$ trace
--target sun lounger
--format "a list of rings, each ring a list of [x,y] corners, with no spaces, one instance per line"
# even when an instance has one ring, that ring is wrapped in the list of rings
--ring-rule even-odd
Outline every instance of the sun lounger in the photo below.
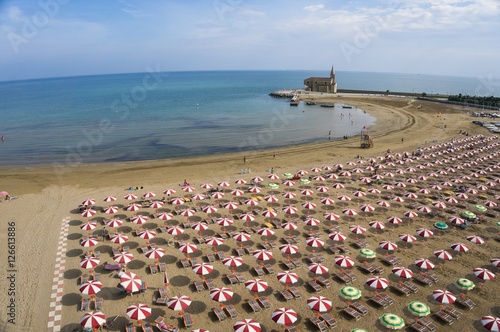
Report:
[[[414,322],[410,327],[416,331],[421,332],[432,332],[426,326],[422,325],[417,322]]]
[[[409,296],[411,292],[410,291],[409,289],[398,283],[399,284],[392,284],[391,287],[392,287],[398,291],[402,294],[406,295],[404,296]]]
[[[81,300],[80,309],[82,311],[88,311],[90,307],[90,299],[86,298],[84,298]]]
[[[207,278],[204,280],[206,285],[210,290],[216,288],[215,284],[214,284],[212,279],[211,278]]]
[[[424,275],[423,276],[427,278],[432,280],[434,283],[438,282],[438,278],[437,275],[434,274],[430,272],[426,272],[422,274]]]
[[[451,307],[447,306],[445,306],[442,310],[446,313],[452,317],[456,319],[460,318],[462,313],[455,309]]]
[[[160,297],[164,297],[166,298],[168,297],[168,293],[166,288],[165,287],[161,287],[157,290],[159,290],[160,296]]]
[[[219,322],[223,321],[223,320],[227,319],[227,317],[223,310],[219,308],[214,308],[213,311],[216,317],[218,318]]]
[[[247,281],[247,280],[243,275],[241,272],[237,272],[235,273],[234,274],[234,275],[239,283],[243,283]]]
[[[265,243],[260,243],[260,245],[263,249],[268,250],[272,249],[271,248],[271,246],[269,244]]]
[[[326,331],[328,328],[325,322],[317,317],[314,317],[310,319],[313,324],[317,327],[319,331]]]
[[[157,298],[155,301],[156,304],[161,305],[166,305],[166,304],[168,300],[168,298],[166,297],[159,297],[161,298]]]
[[[232,305],[226,305],[224,308],[227,312],[230,318],[235,318],[239,315],[238,314],[234,306]]]
[[[248,305],[250,306],[254,313],[260,312],[262,309],[256,299],[251,299],[247,301]]]
[[[363,264],[358,265],[360,269],[361,269],[365,272],[369,274],[373,274],[375,273],[375,269],[369,264],[365,262],[361,263]]]
[[[429,330],[433,332],[437,330],[437,327],[433,322],[426,318],[422,317],[421,317],[416,321],[420,324],[423,325]]]
[[[205,290],[205,288],[202,282],[198,280],[197,280],[193,282],[193,286],[194,285],[197,292],[200,292]]]
[[[80,284],[83,284],[89,281],[90,279],[90,275],[88,274],[82,274],[80,278]]]
[[[285,289],[284,290],[280,290],[279,292],[286,301],[289,301],[295,298],[293,296],[292,293]]]
[[[94,301],[95,305],[95,309],[100,311],[101,310],[103,309],[104,305],[104,299],[101,297],[96,297]]]
[[[344,270],[343,272],[353,281],[357,279],[357,276],[349,270]]]
[[[186,258],[182,258],[181,260],[180,258],[180,262],[183,268],[186,269],[191,267],[190,261]]]
[[[145,253],[149,251],[149,247],[147,246],[141,246],[140,249],[142,253]]]
[[[296,267],[301,267],[302,265],[302,263],[296,258],[290,258],[289,261],[293,263]]]
[[[297,288],[294,286],[290,286],[288,289],[291,294],[292,294],[295,299],[301,298],[301,295]]]
[[[311,255],[307,256],[307,258],[310,262],[311,263],[320,263],[319,259],[314,255]]]
[[[153,332],[153,327],[148,323],[143,321],[141,325],[143,330],[143,332]]]
[[[128,323],[126,326],[126,332],[135,332],[135,327],[133,323]]]
[[[233,285],[237,283],[238,283],[238,279],[233,275],[231,274],[227,274],[226,277],[231,284]]]
[[[204,244],[205,242],[205,238],[203,237],[197,237],[196,239],[199,244]]]
[[[115,317],[111,319],[112,318],[107,319],[105,323],[104,323],[102,327],[105,329],[109,330],[109,329],[113,328],[114,322],[121,316],[117,315]]]
[[[247,254],[245,250],[242,248],[235,248],[236,253],[237,251],[238,256],[245,256]]]
[[[121,251],[120,250],[115,248],[115,249],[112,250],[113,256],[115,256],[121,254]]]
[[[179,332],[179,329],[172,325],[167,325],[163,323],[164,324],[156,324],[155,326],[162,332]]]
[[[373,268],[374,269],[376,273],[380,274],[384,272],[384,269],[382,267],[372,263],[373,264],[369,264],[371,268]]]
[[[247,254],[251,255],[253,253],[254,249],[251,247],[247,245],[246,244],[243,248],[246,252]]]
[[[184,313],[182,317],[183,322],[185,327],[189,327],[193,325],[194,323],[191,314],[187,313]]]
[[[264,276],[265,274],[264,269],[263,271],[262,267],[258,266],[256,266],[253,268],[255,272],[256,272],[258,276]]]
[[[99,273],[94,273],[93,276],[93,280],[96,281],[100,281],[101,279],[101,274]]]
[[[384,293],[379,293],[378,295],[383,299],[390,305],[394,303],[394,300],[388,295]]]
[[[265,264],[263,268],[264,268],[265,271],[267,271],[267,273],[273,275],[271,274],[275,274],[275,271],[273,267],[269,264]]]
[[[449,325],[451,325],[454,321],[453,317],[452,317],[442,310],[440,310],[434,314],[436,315],[436,316]]]
[[[277,247],[277,243],[275,241],[271,240],[268,241],[269,245],[273,248],[276,248]]]
[[[314,281],[308,281],[308,285],[316,292],[320,292],[322,289],[321,285],[320,285]]]
[[[341,244],[337,244],[337,248],[343,253],[349,253],[350,251],[345,245]]]
[[[379,306],[383,307],[384,309],[388,307],[389,305],[390,304],[379,295],[381,294],[378,294],[370,298],[371,301],[375,303]]]
[[[337,274],[336,272],[336,276],[342,281],[347,284],[350,284],[352,281],[352,279],[346,274],[342,272],[338,272]]]
[[[282,331],[287,332],[299,332],[298,328],[294,326],[288,326]]]
[[[226,258],[225,253],[222,251],[218,251],[217,250],[216,255],[219,260],[222,260]]]
[[[369,243],[365,240],[358,240],[353,243],[353,245],[360,249],[362,248],[366,248],[366,247],[368,244]]]
[[[214,255],[212,254],[207,254],[206,257],[209,263],[210,262],[214,262],[216,259]]]
[[[323,286],[327,288],[331,286],[331,282],[327,279],[322,276],[317,276],[316,278],[315,276],[315,281],[316,281]]]
[[[368,310],[365,306],[358,302],[351,302],[349,306],[357,311],[363,316],[367,315],[368,314]]]
[[[271,303],[268,301],[267,297],[263,296],[259,296],[257,299],[260,304],[261,304],[264,309],[268,309],[272,307]]]
[[[429,286],[433,284],[434,282],[430,279],[424,276],[425,275],[418,275],[414,276],[415,280],[416,280],[425,285]]]
[[[417,293],[419,290],[418,286],[408,280],[403,282],[403,286],[407,288],[413,293]]]
[[[329,247],[329,250],[334,254],[340,254],[341,251],[340,250],[337,245],[333,245]]]
[[[342,310],[342,311],[346,313],[348,315],[355,319],[356,321],[360,319],[361,318],[361,314],[357,311],[350,307],[347,307]]]
[[[292,270],[296,268],[296,267],[292,262],[286,261],[281,262],[283,263],[288,270]]]
[[[149,267],[151,274],[154,274],[158,273],[158,270],[156,266],[157,265],[151,264],[147,267]]]
[[[470,310],[476,306],[476,304],[469,298],[464,298],[466,297],[459,295],[461,296],[457,296],[456,302],[465,307],[469,309]]]
[[[160,262],[161,263],[157,264],[158,269],[161,273],[162,272],[166,271],[167,265],[166,267],[166,263]]]
[[[328,313],[324,313],[319,316],[319,318],[323,320],[329,328],[332,328],[336,326],[337,325],[337,321],[329,314]]]

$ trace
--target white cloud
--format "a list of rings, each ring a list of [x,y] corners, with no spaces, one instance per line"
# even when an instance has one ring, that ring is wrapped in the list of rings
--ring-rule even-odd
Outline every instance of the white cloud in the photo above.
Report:
[[[326,7],[322,4],[317,4],[319,5],[312,5],[304,7],[305,10],[307,11],[314,12],[319,11],[325,8]]]

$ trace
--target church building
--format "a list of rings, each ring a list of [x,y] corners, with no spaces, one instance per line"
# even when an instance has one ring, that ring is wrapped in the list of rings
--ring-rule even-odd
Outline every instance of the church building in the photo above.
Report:
[[[335,80],[335,74],[333,66],[331,67],[330,77],[310,77],[305,79],[304,82],[305,90],[308,91],[318,92],[331,93],[337,93],[337,84]]]

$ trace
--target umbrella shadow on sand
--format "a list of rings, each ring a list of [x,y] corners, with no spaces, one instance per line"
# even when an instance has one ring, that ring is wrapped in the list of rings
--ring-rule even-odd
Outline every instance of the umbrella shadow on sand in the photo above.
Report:
[[[69,225],[70,226],[79,226],[83,224],[81,220],[74,219],[76,220],[72,220],[68,223]]]
[[[67,237],[68,240],[78,240],[83,238],[83,235],[80,233],[71,233],[73,234],[69,234]]]
[[[65,270],[63,275],[64,279],[75,279],[79,278],[82,274],[82,271],[78,269],[68,269],[70,270]]]
[[[169,281],[172,286],[179,287],[187,286],[191,281],[189,277],[185,276],[175,276],[171,278],[170,277]]]
[[[83,255],[83,249],[73,249],[66,252],[66,257],[78,257],[82,255]]]
[[[186,312],[193,314],[198,314],[202,313],[207,310],[207,306],[205,302],[199,301],[192,301],[190,305],[185,311]]]
[[[175,264],[178,260],[178,258],[172,255],[164,255],[163,257],[159,258],[159,261],[163,263],[170,264]]]
[[[73,293],[69,293],[71,294],[66,294],[62,296],[61,300],[61,304],[65,306],[77,306],[77,310],[80,310],[80,304],[82,299],[82,295],[81,294]]]

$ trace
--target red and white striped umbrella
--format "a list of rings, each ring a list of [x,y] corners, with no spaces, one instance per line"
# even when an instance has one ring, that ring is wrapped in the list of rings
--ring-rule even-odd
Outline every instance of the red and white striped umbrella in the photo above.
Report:
[[[255,220],[255,216],[252,213],[248,212],[246,213],[242,213],[244,214],[239,215],[239,219],[240,219],[246,222],[254,221]]]
[[[301,194],[305,196],[310,196],[314,194],[314,192],[312,190],[308,189],[304,189],[300,191]]]
[[[469,197],[467,194],[463,193],[457,193],[456,196],[457,198],[464,199],[468,199]]]
[[[457,204],[458,202],[458,200],[456,198],[449,196],[444,199],[447,203],[453,204]]]
[[[248,233],[242,231],[240,232],[235,233],[232,237],[237,241],[243,242],[244,241],[249,241],[251,237]]]
[[[317,237],[309,237],[306,239],[306,243],[308,246],[315,247],[323,247],[325,242],[321,239]]]
[[[273,218],[277,216],[277,212],[273,209],[268,208],[261,212],[261,215],[267,218]]]
[[[274,195],[266,195],[264,198],[265,201],[271,203],[275,203],[279,201],[278,197]]]
[[[224,197],[225,195],[224,193],[219,191],[215,191],[210,194],[210,197],[214,199],[220,199]]]
[[[403,278],[408,279],[413,277],[413,273],[409,268],[403,267],[395,267],[392,269],[392,273],[393,273],[399,277]]]
[[[301,170],[303,169],[299,170],[296,172],[296,174],[301,176],[306,175],[309,173],[305,170]]]
[[[120,234],[115,234],[110,237],[111,242],[118,244],[122,244],[127,242],[129,240],[128,236],[122,233],[118,233]]]
[[[279,176],[277,174],[271,173],[272,174],[268,174],[267,177],[272,180],[279,180]]]
[[[106,322],[106,318],[105,314],[100,311],[92,311],[84,314],[80,320],[80,324],[85,328],[97,328],[105,324]]]
[[[358,214],[358,213],[355,209],[351,208],[347,208],[342,210],[342,213],[349,216],[354,216]]]
[[[426,206],[419,206],[417,207],[417,211],[419,211],[419,212],[427,214],[432,212],[432,209]]]
[[[284,198],[288,199],[292,199],[296,198],[297,195],[295,193],[291,192],[285,192],[282,194]]]
[[[481,320],[481,325],[482,323],[483,327],[490,331],[496,332],[500,331],[500,319],[499,317],[491,316],[483,316]]]
[[[239,205],[239,203],[232,201],[226,203],[225,204],[224,202],[223,207],[229,210],[231,210],[236,209]]]
[[[97,222],[93,221],[89,221],[84,223],[80,226],[80,229],[86,231],[90,231],[96,228],[97,226]]]
[[[215,288],[211,290],[209,294],[212,300],[219,302],[224,302],[230,300],[233,296],[234,294],[232,290],[228,288],[224,287],[220,288]]]
[[[416,234],[420,236],[426,238],[431,237],[435,234],[430,230],[425,228],[420,228],[416,230]]]
[[[130,219],[130,220],[132,223],[140,225],[146,223],[148,221],[148,217],[144,215],[138,215],[131,218]]]
[[[174,199],[170,200],[170,203],[174,205],[183,205],[185,202],[185,200],[181,198],[172,198]]]
[[[451,304],[455,302],[456,298],[456,297],[452,292],[445,290],[434,290],[432,294],[433,298],[438,302],[444,304]]]
[[[332,232],[328,235],[331,240],[339,242],[344,241],[347,237],[343,234],[339,232]]]
[[[360,210],[366,213],[370,213],[375,211],[375,207],[374,207],[369,204],[365,204],[360,206]]]
[[[172,195],[176,193],[176,190],[174,189],[168,188],[164,190],[163,193],[164,194],[168,195]]]
[[[192,229],[198,231],[203,231],[208,229],[208,224],[204,222],[195,222],[197,223],[193,223],[191,226]]]
[[[96,266],[100,264],[100,260],[98,258],[91,256],[87,256],[80,261],[80,265],[82,268],[89,269],[95,268]]]
[[[116,214],[119,210],[120,209],[116,206],[109,206],[105,208],[104,209],[103,211],[108,214]]]
[[[338,174],[341,176],[349,177],[353,174],[349,171],[342,171]]]
[[[353,259],[348,256],[342,255],[338,255],[334,257],[334,262],[341,267],[353,267],[354,265],[355,264]]]
[[[249,290],[255,292],[261,292],[267,290],[268,286],[269,287],[267,282],[263,280],[257,278],[255,279],[251,279],[245,282],[245,287]]]
[[[90,208],[87,209],[85,209],[82,213],[81,211],[81,216],[88,218],[90,218],[96,214],[96,211]]]
[[[129,252],[121,252],[113,256],[113,260],[118,263],[121,264],[127,264],[131,262],[134,258],[133,254]]]
[[[500,268],[500,258],[495,258],[490,260],[491,264],[495,267]]]
[[[385,250],[392,251],[397,250],[398,248],[397,244],[393,242],[389,241],[383,241],[379,243],[379,247]]]
[[[271,251],[263,249],[260,249],[253,251],[253,255],[256,259],[265,261],[266,260],[272,259],[273,255]]]
[[[173,218],[173,215],[170,213],[165,212],[161,212],[157,214],[156,213],[156,218],[161,219],[159,220],[165,221],[169,220]]]
[[[340,216],[332,212],[327,212],[329,213],[324,213],[323,216],[326,220],[332,221],[336,221],[339,220]]]
[[[299,248],[295,245],[291,244],[283,244],[285,245],[281,245],[279,248],[280,251],[285,254],[295,254],[299,252]]]
[[[124,272],[120,277],[120,283],[125,290],[130,293],[136,292],[142,289],[142,280],[135,273],[131,272]]]
[[[326,186],[317,186],[316,189],[316,191],[321,193],[325,193],[329,191],[329,188]]]
[[[349,201],[352,199],[348,196],[344,195],[341,195],[336,198],[340,201]]]
[[[117,218],[114,218],[107,221],[106,224],[109,227],[116,228],[122,226],[123,222],[123,221]]]
[[[142,304],[136,304],[130,306],[126,309],[126,313],[129,318],[136,320],[143,320],[147,318],[151,315],[151,309],[148,305]]]
[[[401,241],[410,243],[418,241],[416,240],[418,239],[414,236],[410,234],[400,234],[399,237],[401,240]]]
[[[91,206],[95,204],[96,202],[96,200],[92,198],[87,198],[89,199],[84,200],[81,204],[88,207],[89,206]]]
[[[223,244],[225,240],[221,238],[215,237],[210,237],[204,242],[208,245],[213,246],[218,246]]]
[[[388,287],[389,285],[389,281],[385,278],[378,276],[372,276],[374,277],[370,277],[366,280],[366,284],[371,287],[377,289],[384,289]]]
[[[99,281],[94,280],[90,280],[80,285],[79,290],[82,294],[89,295],[94,295],[101,291],[101,290],[103,286],[101,282]]]
[[[363,177],[358,180],[363,183],[368,184],[372,182],[372,181],[373,180],[368,177]]]
[[[287,205],[282,208],[282,211],[287,214],[295,214],[299,211],[298,210],[295,206],[291,205]]]
[[[332,309],[332,301],[327,298],[323,296],[312,296],[314,297],[310,297],[307,301],[307,304],[310,309],[313,310],[320,312],[326,312]]]
[[[455,251],[460,252],[465,252],[469,251],[469,249],[465,244],[461,243],[454,243],[449,247],[451,248]]]
[[[116,197],[114,196],[107,196],[102,200],[105,202],[112,202],[116,200]]]
[[[343,189],[346,187],[341,183],[334,183],[332,186],[332,188],[337,189]]]
[[[180,212],[180,214],[181,216],[188,217],[194,216],[196,213],[196,211],[192,209],[185,209]]]
[[[283,325],[291,325],[297,321],[298,317],[297,313],[293,310],[288,308],[279,308],[274,311],[271,315],[272,320],[278,324]]]
[[[235,181],[235,184],[242,185],[247,183],[248,182],[244,179],[240,179],[242,178],[238,179]]]
[[[453,259],[452,258],[452,256],[448,251],[444,250],[437,250],[433,252],[436,257],[445,261]]]
[[[402,223],[402,219],[396,216],[391,216],[387,218],[387,221],[392,224],[400,224]]]
[[[459,217],[455,216],[450,218],[449,219],[450,223],[454,225],[460,225],[465,223],[464,219],[463,219]]]
[[[152,192],[147,192],[143,194],[142,197],[145,198],[151,198],[156,196],[156,193]]]
[[[220,226],[225,227],[232,225],[234,222],[234,220],[230,218],[226,217],[222,217],[222,218],[217,219],[216,223]]]
[[[90,247],[94,246],[98,244],[98,240],[96,238],[92,238],[91,236],[91,238],[87,238],[83,239],[80,243],[81,246],[86,247]]]
[[[355,191],[353,194],[353,196],[358,197],[365,197],[366,195],[367,194],[363,191]]]
[[[167,230],[168,233],[175,236],[176,235],[178,235],[184,233],[184,229],[182,227],[178,226],[171,226],[173,227],[169,227]]]
[[[397,196],[395,196],[391,198],[392,200],[396,202],[401,203],[405,202],[405,199],[403,197]]]
[[[311,226],[316,226],[320,224],[321,223],[320,220],[317,219],[313,217],[309,216],[310,217],[307,217],[304,221],[305,224]]]
[[[245,192],[240,189],[235,189],[231,191],[231,194],[234,196],[240,196],[244,194],[244,193]]]
[[[479,278],[483,280],[492,280],[495,278],[495,274],[489,270],[485,268],[474,268],[473,271],[475,275]]]
[[[163,257],[165,253],[165,249],[157,247],[156,247],[147,251],[145,254],[146,257],[152,259],[157,259]]]
[[[182,187],[182,190],[185,192],[190,193],[195,191],[195,188],[191,186],[186,186]]]
[[[431,193],[430,190],[426,189],[427,188],[423,188],[419,190],[419,193],[424,194],[429,194]]]
[[[486,201],[482,204],[485,206],[491,208],[495,208],[499,205],[498,204],[492,201],[488,201],[490,200]]]
[[[407,185],[403,182],[399,181],[395,183],[394,182],[394,186],[401,188],[405,188]]]
[[[213,184],[209,183],[204,183],[200,185],[201,188],[206,189],[212,189],[214,187]]]
[[[187,242],[188,243],[184,243],[179,246],[178,250],[182,252],[182,253],[189,254],[194,252],[197,250],[197,246],[195,244]]]
[[[478,194],[479,191],[475,189],[471,188],[470,187],[467,191],[466,189],[467,193],[472,194]]]
[[[416,262],[414,262],[417,267],[424,269],[432,269],[435,267],[434,263],[432,263],[429,259],[423,258],[419,258],[414,261]]]
[[[366,228],[363,227],[359,225],[351,225],[350,227],[349,225],[349,230],[354,234],[362,234],[366,232]]]
[[[222,262],[225,265],[231,267],[238,267],[242,265],[243,264],[243,260],[241,257],[235,256],[230,256],[228,257],[223,259]]]
[[[254,320],[250,319],[246,319],[238,321],[233,325],[233,331],[236,332],[261,332],[261,328],[260,323]]]
[[[479,244],[478,245],[486,243],[485,242],[485,241],[482,237],[475,235],[471,235],[466,237],[467,240],[475,244]]]
[[[133,203],[129,205],[126,208],[127,211],[135,212],[141,209],[143,207],[139,204],[137,203]]]
[[[249,188],[248,191],[254,193],[258,193],[262,192],[263,189],[261,187],[257,186],[253,186]]]
[[[156,237],[157,233],[155,231],[148,229],[145,230],[138,233],[137,234],[140,238],[148,240],[153,238]]]
[[[322,172],[321,168],[315,167],[314,167],[310,169],[312,172],[318,173]]]
[[[265,227],[258,230],[257,233],[262,236],[271,236],[275,234],[275,231],[273,229],[266,227]]]
[[[405,217],[412,218],[418,217],[418,214],[416,212],[412,211],[405,211],[403,214]]]
[[[386,184],[382,186],[383,189],[388,190],[393,190],[394,188],[394,186],[387,184]]]
[[[288,284],[292,284],[296,283],[299,279],[298,275],[296,273],[289,271],[282,271],[277,274],[277,279],[282,283]]]
[[[442,209],[446,208],[446,204],[442,202],[438,201],[433,201],[431,204],[437,208]]]
[[[334,200],[328,197],[325,197],[320,200],[320,202],[324,205],[330,205],[334,204]]]
[[[316,204],[312,202],[306,202],[302,204],[302,207],[305,209],[314,209],[316,208]]]
[[[192,268],[192,271],[197,274],[201,275],[205,275],[209,274],[214,271],[213,265],[212,265],[208,263],[197,263],[199,264],[195,264]]]
[[[385,227],[386,227],[384,223],[379,221],[372,221],[368,223],[371,228],[378,229],[385,229]]]
[[[253,181],[251,182],[258,183],[263,182],[264,179],[262,177],[258,176],[255,177],[254,176],[251,180]]]
[[[372,194],[377,194],[377,195],[381,193],[381,191],[379,189],[375,188],[372,188],[368,189],[368,192]]]
[[[284,182],[283,180],[283,185],[287,186],[288,187],[295,186],[295,182],[291,180],[285,180]]]
[[[204,200],[206,197],[206,195],[199,193],[197,194],[195,194],[191,196],[191,199],[194,200]]]
[[[298,228],[298,227],[295,223],[291,222],[286,222],[281,225],[281,228],[287,230],[294,230]]]
[[[180,311],[184,310],[188,308],[192,302],[191,298],[187,296],[182,295],[180,296],[176,296],[172,297],[167,300],[166,305],[169,309],[176,311]]]

